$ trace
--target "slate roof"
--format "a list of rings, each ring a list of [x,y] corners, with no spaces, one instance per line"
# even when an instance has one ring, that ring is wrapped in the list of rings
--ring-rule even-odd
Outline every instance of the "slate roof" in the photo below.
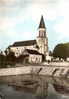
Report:
[[[26,49],[26,51],[30,54],[42,55],[42,54],[35,50]]]
[[[45,25],[43,16],[41,16],[40,25],[39,23],[39,28],[46,28]]]
[[[27,40],[29,41],[24,41],[16,42],[11,46],[13,47],[26,46],[30,46],[36,44],[36,40]]]

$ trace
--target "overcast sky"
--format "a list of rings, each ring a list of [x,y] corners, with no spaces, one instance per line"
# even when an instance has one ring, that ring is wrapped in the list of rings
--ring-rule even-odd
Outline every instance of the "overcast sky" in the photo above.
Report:
[[[19,41],[26,40],[35,39],[38,32],[38,27],[40,20],[42,14],[44,17],[45,22],[47,30],[48,41],[49,45],[49,49],[51,50],[59,43],[69,42],[69,0],[0,0],[0,49],[5,49],[8,45],[13,44],[14,41]]]

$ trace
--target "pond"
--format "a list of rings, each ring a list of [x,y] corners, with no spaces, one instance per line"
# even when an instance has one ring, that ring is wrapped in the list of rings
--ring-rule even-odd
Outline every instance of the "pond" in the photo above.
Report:
[[[55,78],[46,76],[32,75],[18,75],[16,76],[10,76],[4,77],[0,77],[0,99],[69,99],[69,79],[61,78]]]

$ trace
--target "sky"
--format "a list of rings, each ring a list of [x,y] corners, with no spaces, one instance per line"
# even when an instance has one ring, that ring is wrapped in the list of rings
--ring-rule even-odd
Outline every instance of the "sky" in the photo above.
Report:
[[[56,45],[60,43],[62,43],[69,42],[69,0],[0,0],[0,49],[4,50],[6,48],[10,45],[14,43],[15,41],[19,41],[28,40],[36,39],[36,37],[38,33],[38,28],[40,21],[41,15],[43,15],[45,23],[47,30],[47,34],[48,40],[49,50],[53,50]]]

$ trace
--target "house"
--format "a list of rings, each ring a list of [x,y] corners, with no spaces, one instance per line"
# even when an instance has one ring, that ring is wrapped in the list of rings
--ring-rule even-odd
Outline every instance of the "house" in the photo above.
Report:
[[[48,53],[48,43],[47,32],[44,20],[43,16],[41,16],[40,25],[39,23],[38,31],[38,35],[35,40],[20,41],[14,42],[10,47],[9,45],[10,50],[14,52],[16,57],[17,57],[23,54],[23,52],[26,53],[28,53],[29,57],[29,62],[33,62],[38,63],[36,62],[40,63],[39,62],[41,63],[42,59],[42,55],[44,55],[44,57],[46,57],[46,53]]]
[[[21,54],[24,56],[28,56],[26,57],[25,58],[25,64],[26,62],[33,63],[41,63],[42,61],[42,59],[43,55],[39,53],[39,52],[35,50],[25,49],[23,53]]]

